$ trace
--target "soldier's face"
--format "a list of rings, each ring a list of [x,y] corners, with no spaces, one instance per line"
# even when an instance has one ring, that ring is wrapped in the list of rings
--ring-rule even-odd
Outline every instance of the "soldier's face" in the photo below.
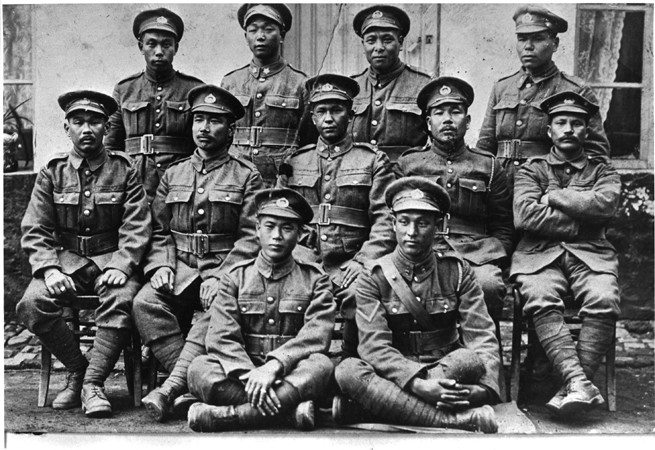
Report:
[[[177,51],[178,45],[174,36],[170,33],[154,31],[149,31],[142,34],[141,38],[138,44],[141,52],[145,59],[147,66],[151,69],[156,71],[167,70],[172,67],[173,61]]]
[[[517,52],[523,67],[530,70],[534,70],[543,66],[551,61],[553,53],[558,50],[559,38],[545,31],[534,33],[523,33],[517,34]]]
[[[344,102],[334,101],[327,101],[313,105],[312,114],[312,120],[323,140],[329,143],[335,143],[344,139],[348,131],[348,127],[353,115],[352,111]]]
[[[261,250],[266,257],[275,263],[284,260],[291,254],[298,240],[300,231],[300,227],[298,223],[292,220],[273,216],[263,215],[259,217],[256,228],[258,238],[261,246]]]
[[[384,73],[393,67],[399,61],[399,54],[402,48],[402,39],[395,30],[379,29],[374,28],[364,34],[362,40],[366,57],[371,67],[380,72]]]
[[[108,133],[109,123],[105,117],[97,113],[82,111],[77,111],[70,114],[64,124],[64,129],[71,140],[76,150],[83,155],[89,155],[93,154],[101,148],[104,135]]]
[[[193,114],[192,132],[194,141],[197,147],[206,152],[215,152],[224,148],[232,138],[235,128],[235,124],[231,117],[225,114],[215,114],[198,112]]]
[[[282,35],[281,30],[278,24],[272,21],[262,18],[255,18],[246,26],[245,36],[249,47],[254,57],[264,60],[272,59],[278,56],[280,52],[280,48],[282,41]]]
[[[457,103],[445,103],[431,108],[426,120],[429,132],[436,141],[443,144],[457,142],[463,139],[470,124],[470,118],[464,105]]]
[[[584,116],[568,113],[563,113],[552,118],[547,131],[548,135],[552,140],[555,147],[564,153],[576,153],[582,148],[585,142],[587,134],[587,122]]]
[[[397,212],[394,216],[394,229],[398,245],[405,255],[411,258],[416,258],[425,255],[432,247],[437,226],[437,214],[424,211],[410,211]]]

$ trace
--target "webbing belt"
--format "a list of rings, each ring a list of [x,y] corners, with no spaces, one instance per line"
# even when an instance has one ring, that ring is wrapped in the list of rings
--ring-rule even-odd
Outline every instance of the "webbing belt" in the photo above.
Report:
[[[269,146],[297,146],[297,130],[289,128],[263,127],[258,126],[250,127],[237,127],[235,133],[233,143],[239,145],[243,145],[252,147]]]
[[[510,159],[526,159],[530,157],[545,155],[549,153],[551,145],[544,142],[523,140],[517,139],[513,139],[511,140],[504,140],[498,141],[498,145],[497,156],[500,157]]]
[[[245,340],[246,350],[248,354],[265,357],[269,352],[273,351],[282,345],[295,337],[296,336],[272,335],[246,334],[244,336]]]
[[[208,254],[223,251],[229,251],[233,248],[235,240],[233,235],[227,234],[217,234],[183,233],[171,231],[177,249],[186,252],[191,253],[199,257],[203,257]]]
[[[147,155],[160,154],[182,154],[186,155],[190,154],[193,147],[191,140],[185,137],[161,136],[155,136],[152,134],[146,134],[139,137],[127,138],[125,141],[125,150],[128,154],[133,155],[142,154]]]
[[[82,256],[91,256],[117,250],[118,248],[118,233],[114,231],[88,236],[83,236],[67,232],[60,232],[56,234],[59,242],[65,249],[73,251]]]
[[[369,228],[369,221],[368,212],[360,209],[345,207],[322,203],[322,204],[312,206],[312,210],[314,214],[311,224],[316,224],[323,226],[334,224],[343,225],[360,228]]]

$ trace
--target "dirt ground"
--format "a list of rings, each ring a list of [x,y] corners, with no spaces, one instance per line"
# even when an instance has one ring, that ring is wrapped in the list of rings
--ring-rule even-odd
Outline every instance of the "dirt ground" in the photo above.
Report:
[[[19,371],[5,371],[5,432],[10,433],[132,433],[157,435],[164,434],[192,433],[185,421],[177,420],[161,424],[154,422],[140,409],[134,408],[131,404],[123,373],[113,373],[107,383],[107,392],[114,408],[114,416],[108,419],[87,419],[79,408],[68,411],[56,411],[48,407],[39,409],[36,404],[39,371],[24,370]],[[515,422],[511,426],[501,425],[500,431],[516,433],[571,434],[603,433],[620,434],[655,434],[655,396],[653,367],[640,368],[617,368],[617,412],[611,413],[605,410],[594,411],[576,421],[554,421],[548,414],[544,407],[539,405],[521,405],[529,421],[522,417],[523,423]],[[343,436],[373,433],[369,431],[337,429],[329,418],[326,410],[320,413],[318,419],[319,428],[311,433],[315,435],[322,433],[333,436]],[[49,398],[50,403],[65,381],[64,372],[53,373]],[[299,433],[289,429],[253,432],[258,435],[284,436]],[[520,416],[519,412],[507,403],[503,420],[515,420],[511,416]],[[251,433],[225,433],[232,437]],[[597,384],[602,387],[605,383],[600,379]]]

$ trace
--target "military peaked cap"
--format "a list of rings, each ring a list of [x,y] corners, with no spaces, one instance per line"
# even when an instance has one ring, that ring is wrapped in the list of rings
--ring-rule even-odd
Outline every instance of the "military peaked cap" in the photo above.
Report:
[[[446,190],[438,184],[423,177],[417,176],[411,176],[399,179],[391,183],[386,190],[385,195],[385,201],[387,205],[393,213],[410,210],[415,210],[435,212],[444,215],[450,210],[450,198]]]
[[[156,9],[143,11],[136,16],[133,23],[133,34],[138,39],[144,32],[153,30],[158,31],[163,31],[171,33],[180,41],[184,31],[184,23],[180,16],[165,8],[158,8]]]
[[[191,89],[188,94],[188,102],[191,108],[191,112],[205,112],[215,114],[231,114],[237,121],[245,115],[245,110],[241,103],[236,97],[226,90],[220,87],[213,85],[205,84]]]
[[[514,13],[513,18],[516,24],[516,33],[534,33],[542,31],[550,31],[554,33],[561,33],[566,32],[568,28],[568,24],[566,20],[558,16],[547,9],[539,5],[522,5]]]
[[[588,100],[584,97],[577,93],[572,91],[565,91],[553,95],[547,98],[540,103],[540,108],[545,112],[551,116],[555,114],[564,113],[582,114],[588,116],[595,114],[598,110],[599,106]]]
[[[310,223],[313,217],[313,212],[311,207],[304,197],[294,190],[285,188],[279,189],[265,189],[256,193],[255,198],[255,203],[257,211],[257,216],[265,215],[291,219],[307,224]]]
[[[352,102],[360,90],[359,85],[357,81],[349,77],[337,74],[321,74],[306,81],[306,87],[310,94],[309,99],[310,103],[314,103],[326,100],[340,100]]]
[[[100,114],[107,118],[118,109],[118,103],[110,96],[96,91],[86,90],[79,90],[66,93],[59,96],[58,101],[61,108],[65,113],[65,117],[68,117],[72,112],[80,110],[84,111],[88,111]]]
[[[252,18],[259,15],[278,23],[283,31],[286,32],[291,28],[292,20],[292,15],[290,10],[286,5],[279,3],[275,4],[244,4],[238,9],[237,16],[240,26],[245,30],[248,24]]]
[[[371,28],[387,28],[399,30],[401,36],[406,36],[410,29],[410,18],[403,10],[397,7],[386,5],[376,5],[364,9],[356,15],[353,21],[353,28],[357,35],[361,37]]]
[[[471,85],[460,78],[443,76],[431,81],[421,89],[417,97],[417,104],[422,111],[426,112],[431,108],[446,103],[463,103],[467,108],[472,104],[474,97],[474,91]]]

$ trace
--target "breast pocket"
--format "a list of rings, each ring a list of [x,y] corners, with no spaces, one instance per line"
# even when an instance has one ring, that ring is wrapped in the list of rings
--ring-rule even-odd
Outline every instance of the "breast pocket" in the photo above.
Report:
[[[260,334],[264,327],[263,321],[266,310],[266,303],[260,298],[255,298],[246,296],[238,298],[238,308],[242,321],[242,329],[245,334]]]
[[[422,112],[415,102],[397,101],[389,100],[385,106],[388,117],[386,134],[388,142],[414,142],[417,135],[421,135],[425,132],[426,128],[424,121],[422,117]]]
[[[222,185],[224,186],[217,186],[211,189],[208,194],[208,198],[211,205],[210,218],[209,216],[212,232],[231,234],[238,234],[239,217],[241,213],[244,196],[243,190],[236,186]]]
[[[53,192],[53,197],[56,214],[56,222],[59,227],[70,230],[76,228],[79,212],[80,192]]]
[[[460,178],[458,183],[459,183],[457,208],[459,214],[464,216],[475,217],[486,216],[486,184],[483,180]]]
[[[106,229],[119,227],[121,225],[124,211],[124,204],[126,196],[126,193],[122,191],[109,191],[107,192],[99,192],[95,194],[95,203],[98,210],[98,224],[101,228]]]
[[[301,194],[312,206],[320,203],[317,192],[317,183],[319,178],[319,174],[314,172],[308,173],[299,173],[294,170],[294,175],[288,179],[288,186]]]
[[[140,135],[148,133],[150,130],[150,106],[148,102],[124,102],[122,108],[123,120],[127,136],[128,137],[140,136]]]
[[[301,113],[301,103],[299,98],[294,96],[286,96],[274,94],[268,94],[265,99],[265,104],[267,107],[267,121],[268,126],[287,128],[297,128]]]
[[[171,215],[171,229],[182,231],[189,231],[191,226],[190,221],[193,206],[191,201],[192,195],[192,191],[178,190],[172,190],[167,195],[165,201],[167,207]]]
[[[372,173],[367,171],[339,173],[335,181],[338,187],[337,196],[337,203],[342,206],[368,211],[369,207],[369,194],[372,184]],[[363,224],[353,224],[356,226],[366,226]]]
[[[282,327],[281,330],[282,334],[292,335],[296,335],[300,330],[304,324],[304,320],[305,314],[309,305],[309,296],[295,296],[293,297],[287,297],[280,300],[279,307],[280,319]]]
[[[501,99],[493,108],[496,118],[496,136],[500,139],[512,139],[515,135],[515,124],[518,106],[518,100],[514,99]]]
[[[184,135],[189,125],[189,104],[185,101],[165,101],[166,109],[166,115],[167,135]]]
[[[369,103],[367,99],[355,99],[353,105],[354,117],[350,129],[352,133],[354,141],[359,141],[368,142],[369,138],[366,133],[368,129],[367,109],[369,108]]]

